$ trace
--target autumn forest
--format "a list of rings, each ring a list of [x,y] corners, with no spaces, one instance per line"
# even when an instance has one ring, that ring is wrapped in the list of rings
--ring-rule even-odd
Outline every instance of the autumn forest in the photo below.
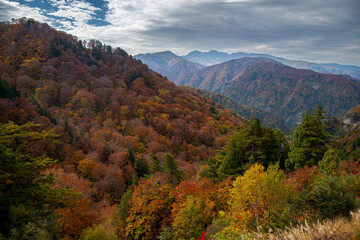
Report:
[[[357,124],[360,120],[360,107],[349,108],[343,119],[328,116],[320,104],[304,113],[300,124],[289,134],[263,124],[258,118],[249,119],[224,107],[190,88],[178,86],[131,56],[123,49],[106,45],[97,40],[86,41],[31,19],[22,18],[0,24],[0,239],[80,239],[84,240],[147,239],[199,239],[358,239],[360,235],[360,161],[360,129]]]

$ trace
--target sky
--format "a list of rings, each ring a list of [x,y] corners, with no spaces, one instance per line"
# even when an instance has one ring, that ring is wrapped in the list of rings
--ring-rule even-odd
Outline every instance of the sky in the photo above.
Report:
[[[204,51],[215,50],[229,52],[241,52],[264,53],[295,60],[303,60],[321,63],[336,63],[360,66],[360,0],[203,0],[0,0],[0,21],[8,21],[13,18],[28,17],[41,22],[45,22],[59,30],[63,30],[84,40],[95,39],[99,40],[106,44],[122,48],[132,55],[169,50],[179,55],[185,55],[191,51],[196,50]]]

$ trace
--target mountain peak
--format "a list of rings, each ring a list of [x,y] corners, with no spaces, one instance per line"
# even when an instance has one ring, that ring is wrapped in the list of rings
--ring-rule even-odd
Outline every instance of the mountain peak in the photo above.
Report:
[[[188,61],[175,54],[170,51],[165,51],[161,52],[145,54],[140,54],[133,57],[138,59],[149,66],[153,70],[168,78],[170,80],[174,82],[179,78],[184,76],[189,73],[191,73],[203,67],[202,65]]]

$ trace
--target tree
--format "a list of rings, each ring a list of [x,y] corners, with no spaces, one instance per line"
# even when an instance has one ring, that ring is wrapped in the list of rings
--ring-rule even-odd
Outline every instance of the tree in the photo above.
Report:
[[[178,169],[178,165],[176,164],[174,156],[170,153],[166,153],[164,156],[164,159],[165,161],[163,165],[163,169],[170,174],[170,176],[174,178],[176,182],[180,182],[182,179],[183,172],[179,170]]]
[[[261,126],[259,119],[256,118],[250,122],[250,125],[243,128],[229,138],[228,142],[224,150],[217,155],[218,163],[218,167],[217,172],[220,176],[225,177],[229,175],[237,175],[243,173],[248,164],[259,163],[263,165],[266,169],[269,164],[279,162],[281,166],[286,157],[288,146],[287,142],[283,134],[278,130],[274,130],[270,128]]]
[[[54,181],[52,174],[45,174],[44,171],[56,162],[45,155],[35,156],[37,151],[33,151],[35,144],[44,144],[44,140],[49,140],[48,144],[54,144],[56,135],[53,131],[44,131],[40,132],[35,129],[41,125],[30,123],[19,125],[10,122],[5,124],[0,124],[0,214],[2,217],[2,223],[0,228],[0,232],[6,235],[13,229],[17,229],[21,228],[20,224],[14,220],[11,216],[12,209],[17,209],[22,206],[30,212],[37,211],[45,217],[52,215],[52,209],[60,205],[63,191],[61,189],[57,190],[52,188]]]
[[[175,239],[196,239],[205,229],[205,225],[203,219],[202,213],[204,206],[204,204],[201,199],[198,198],[191,195],[189,195],[186,199],[181,205],[179,212],[177,213],[175,217],[172,225]]]
[[[36,209],[33,207],[26,206],[21,204],[16,206],[11,206],[9,210],[11,222],[10,228],[9,230],[10,234],[8,239],[15,240],[40,240],[59,239],[59,230],[55,218],[56,214],[46,211],[42,209]],[[2,235],[0,235],[0,239],[4,239]]]
[[[324,218],[333,218],[337,216],[343,216],[350,217],[350,212],[355,210],[358,205],[358,201],[355,193],[347,183],[341,177],[335,176],[326,176],[315,183],[312,192],[314,197],[313,206],[316,211]]]
[[[129,215],[126,220],[127,223],[125,239],[155,239],[160,233],[163,227],[169,224],[170,220],[171,205],[173,201],[172,193],[173,185],[169,183],[167,179],[160,175],[155,175],[147,179],[140,179],[139,184],[135,187],[132,195],[129,201],[131,208],[129,211]]]
[[[148,166],[146,162],[143,157],[142,155],[141,157],[136,159],[134,165],[134,167],[138,177],[140,178],[145,176],[149,174],[149,171]]]
[[[116,232],[118,239],[125,239],[126,217],[127,218],[129,214],[129,211],[131,208],[129,201],[132,195],[132,191],[130,190],[129,190],[125,193],[124,193],[122,197],[118,206],[118,212],[116,217],[115,218]]]
[[[303,211],[308,211],[313,214],[313,217],[320,219],[332,219],[339,216],[343,216],[347,217],[350,216],[350,212],[355,210],[358,205],[358,201],[356,195],[349,185],[344,181],[345,179],[338,176],[325,176],[314,183],[312,190],[299,195],[299,199],[293,203],[295,209]]]
[[[135,151],[133,146],[131,144],[128,150],[128,154],[129,154],[128,158],[132,165],[134,166],[135,162]]]
[[[292,170],[300,168],[305,166],[309,166],[317,165],[318,163],[323,157],[328,148],[327,148],[326,144],[329,143],[331,136],[325,132],[322,122],[323,118],[324,120],[322,107],[318,105],[314,112],[313,116],[306,112],[300,125],[295,129],[294,134],[293,141],[291,142],[290,149],[288,156],[289,156],[285,163],[287,169]]]
[[[58,214],[56,221],[59,225],[61,229],[60,230],[61,237],[68,237],[77,238],[81,235],[82,231],[96,222],[97,218],[96,213],[96,209],[92,206],[92,202],[90,198],[90,194],[91,190],[90,185],[90,181],[80,177],[76,174],[67,172],[60,168],[55,168],[48,171],[53,174],[57,182],[54,184],[54,188],[59,189],[66,188],[64,189],[69,189],[70,193],[68,197],[63,199],[64,207],[57,208],[56,211]]]
[[[8,98],[12,99],[20,96],[20,94],[13,85],[11,88],[7,82],[0,79],[0,98]]]
[[[151,173],[153,173],[158,172],[162,170],[161,167],[159,158],[155,155],[154,154],[150,154],[152,161],[150,165],[150,168],[149,169]]]
[[[285,210],[287,197],[291,190],[286,186],[284,173],[275,166],[270,166],[266,172],[264,171],[264,167],[258,164],[254,164],[251,168],[247,170],[243,176],[239,176],[233,183],[233,189],[230,190],[231,197],[229,201],[230,211],[230,215],[233,219],[234,226],[241,227],[248,230],[255,231],[259,230],[260,225],[262,227],[271,225],[277,220],[275,217],[280,215]]]

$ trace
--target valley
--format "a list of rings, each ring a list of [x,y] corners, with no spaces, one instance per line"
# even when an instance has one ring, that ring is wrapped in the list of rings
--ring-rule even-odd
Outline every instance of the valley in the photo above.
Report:
[[[107,240],[198,239],[309,239],[357,239],[359,234],[360,184],[360,81],[352,77],[295,68],[266,56],[233,55],[211,51],[207,53],[194,52],[182,58],[169,51],[132,57],[128,52],[95,39],[85,40],[29,17],[0,22],[0,214],[1,218],[0,239],[53,239]],[[336,64],[331,66],[338,69],[357,69]]]

